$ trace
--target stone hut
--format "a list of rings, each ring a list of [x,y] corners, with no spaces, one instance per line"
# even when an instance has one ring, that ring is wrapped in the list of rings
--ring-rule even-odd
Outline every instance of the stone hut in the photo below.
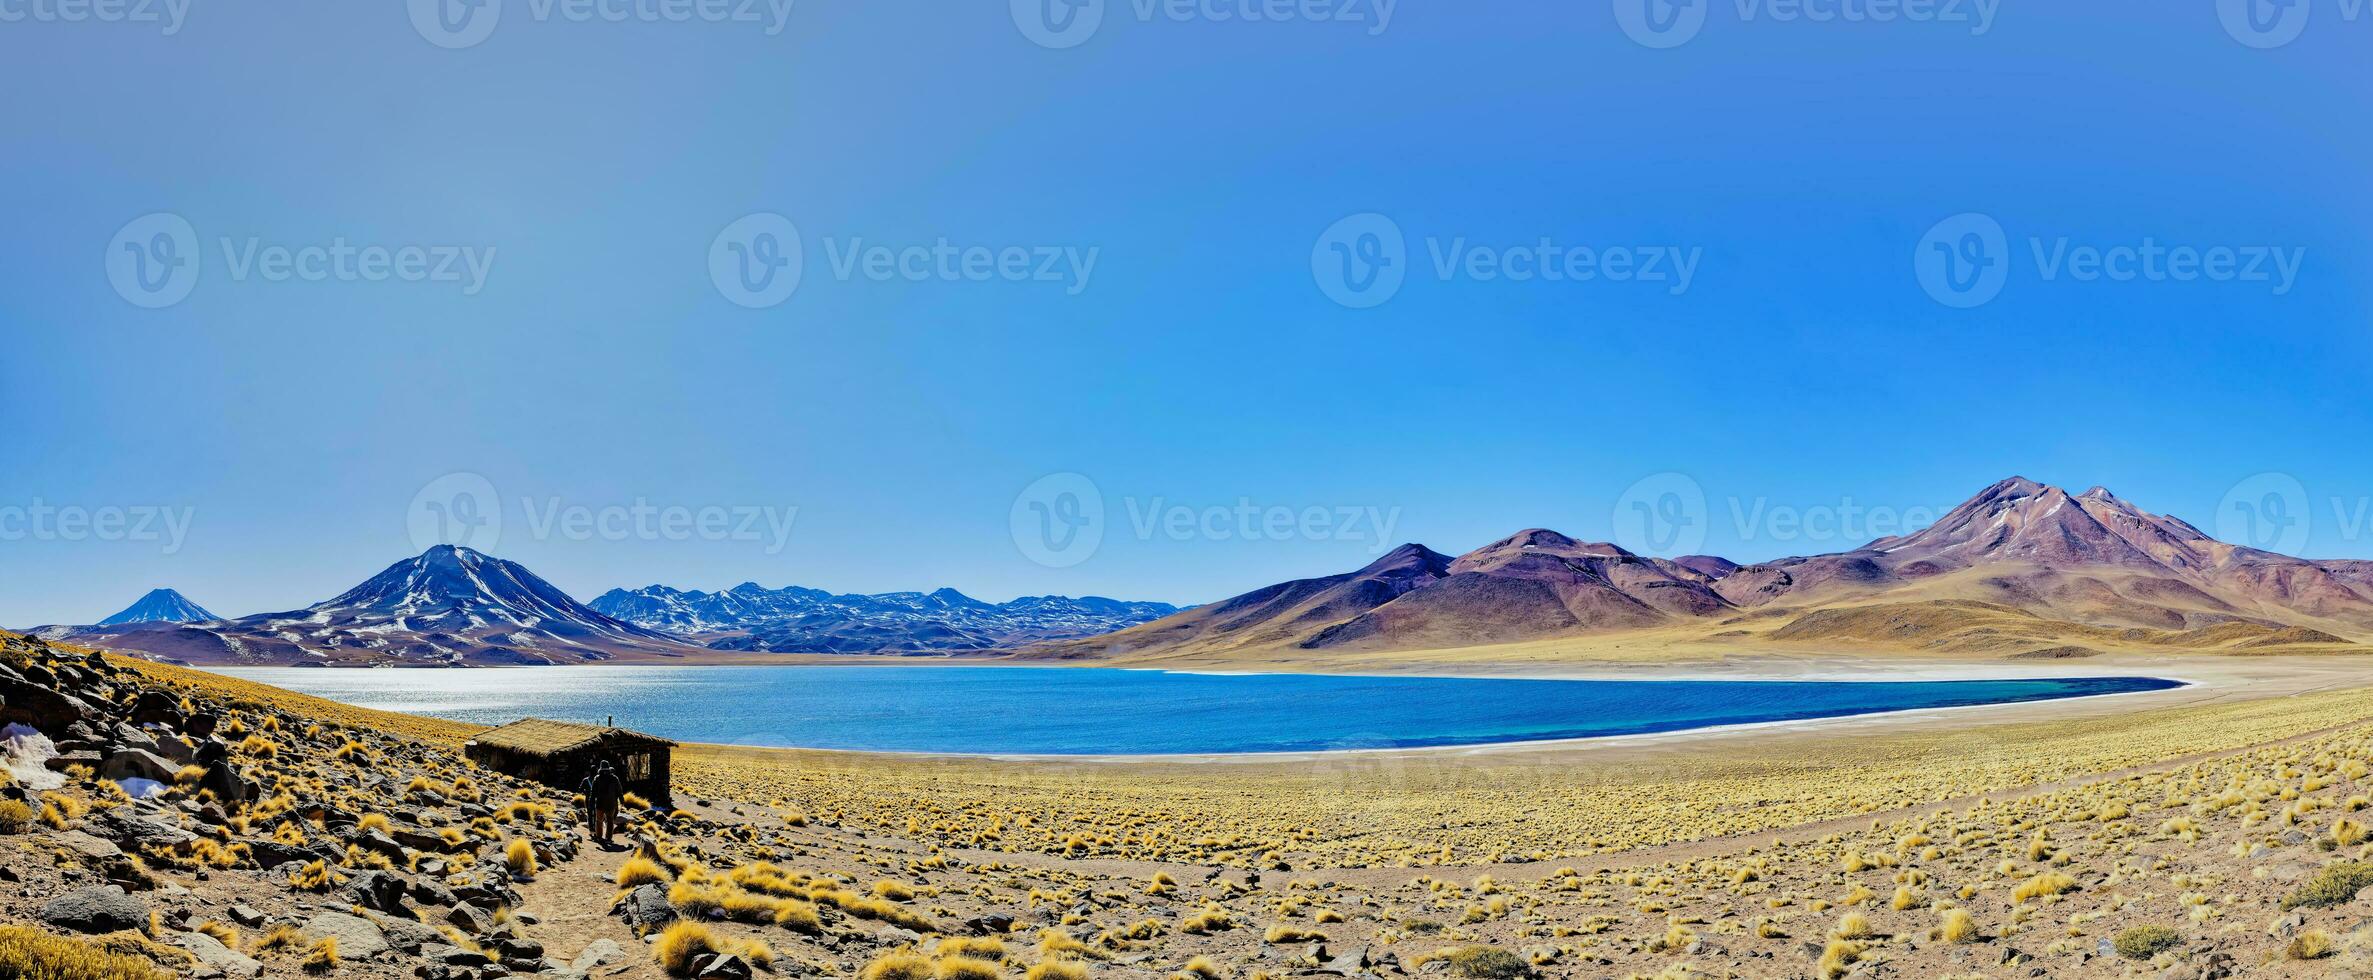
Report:
[[[609,759],[627,791],[655,803],[669,800],[670,756],[674,741],[621,728],[528,718],[483,732],[464,745],[464,754],[482,767],[574,792],[600,759]]]

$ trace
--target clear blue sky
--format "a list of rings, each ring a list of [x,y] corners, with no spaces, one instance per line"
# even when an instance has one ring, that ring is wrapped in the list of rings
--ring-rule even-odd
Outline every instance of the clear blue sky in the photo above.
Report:
[[[1180,20],[1111,0],[1092,34],[1061,50],[1033,43],[1004,4],[798,2],[776,35],[761,23],[665,23],[580,21],[539,0],[505,0],[493,33],[469,48],[432,45],[399,3],[198,4],[171,36],[158,23],[1,22],[0,319],[9,354],[0,392],[0,624],[94,621],[160,584],[234,616],[311,603],[416,550],[416,495],[446,473],[483,476],[504,513],[496,552],[580,595],[653,582],[715,589],[745,580],[866,591],[952,586],[989,599],[1054,592],[1204,602],[1271,581],[1356,567],[1385,545],[1366,530],[1243,535],[1137,527],[1156,508],[1395,512],[1390,537],[1460,552],[1527,525],[1608,539],[1637,480],[1676,471],[1705,494],[1700,550],[1754,560],[1860,543],[1782,530],[1769,509],[1942,506],[2010,473],[2118,493],[2209,528],[2245,477],[2278,471],[2305,488],[2311,554],[2373,556],[2373,524],[2336,518],[2373,494],[2368,304],[2373,20],[2348,22],[2321,0],[2295,41],[2263,50],[2237,42],[2211,2],[2010,5],[1988,24],[1813,22],[1721,1],[1687,44],[1655,49],[1628,38],[1609,4],[1398,4],[1381,31],[1367,23]],[[2046,280],[2032,246],[2276,247],[2300,258],[2292,282]],[[1671,248],[1696,255],[1689,285],[1438,277],[1429,250],[1538,245]],[[291,247],[350,243],[493,249],[483,283],[276,280],[233,261],[248,243]],[[834,270],[836,249],[949,243],[1095,250],[1085,281],[880,280]],[[787,217],[805,246],[801,281],[779,305],[745,309],[711,282],[709,253],[722,228],[757,211]],[[797,509],[785,547],[723,535],[534,531],[539,509],[624,507]],[[1913,262],[1932,226],[1965,211],[1991,216],[2008,242],[2000,295],[1966,310],[1931,300]],[[1374,211],[1404,235],[1406,283],[1369,309],[1334,303],[1313,270],[1330,225]],[[1016,541],[1017,493],[1054,473],[1084,473],[1105,505],[1100,544],[1081,561],[1036,562]],[[161,310],[130,304],[111,283],[127,222],[159,211],[187,220],[200,247],[194,289]],[[33,505],[188,514],[187,535],[9,530]]]

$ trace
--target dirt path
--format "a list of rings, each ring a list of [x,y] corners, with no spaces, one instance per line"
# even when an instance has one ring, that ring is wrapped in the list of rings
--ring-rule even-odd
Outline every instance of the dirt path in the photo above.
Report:
[[[520,886],[522,910],[538,920],[528,928],[529,935],[546,944],[548,957],[570,963],[600,939],[616,943],[623,955],[613,962],[588,970],[589,978],[660,978],[664,975],[651,960],[647,945],[633,935],[621,920],[609,915],[618,870],[634,851],[630,848],[607,852],[583,840],[576,859],[542,871],[535,880]]]

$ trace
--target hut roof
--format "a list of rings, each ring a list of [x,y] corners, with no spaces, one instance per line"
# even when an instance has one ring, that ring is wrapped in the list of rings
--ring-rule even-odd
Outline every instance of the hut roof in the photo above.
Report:
[[[556,755],[603,742],[637,742],[653,745],[674,746],[673,741],[625,729],[528,718],[481,733],[473,739],[478,743],[517,752],[535,755]]]

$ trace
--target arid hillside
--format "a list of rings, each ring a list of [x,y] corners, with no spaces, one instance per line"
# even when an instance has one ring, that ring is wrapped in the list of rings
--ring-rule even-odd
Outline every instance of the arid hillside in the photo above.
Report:
[[[1325,660],[1378,651],[1422,652],[1564,638],[1601,646],[1616,642],[1843,647],[1961,655],[2071,658],[2114,649],[2264,654],[2350,652],[2373,633],[2373,576],[2365,562],[2300,559],[2219,542],[2180,519],[2146,512],[2099,487],[2080,494],[2014,477],[1988,487],[1925,529],[1845,552],[1744,565],[1705,555],[1662,560],[1540,529],[1525,531],[1454,558],[1411,544],[1354,573],[1276,585],[1105,636],[1028,647],[1021,657],[1072,660]]]

